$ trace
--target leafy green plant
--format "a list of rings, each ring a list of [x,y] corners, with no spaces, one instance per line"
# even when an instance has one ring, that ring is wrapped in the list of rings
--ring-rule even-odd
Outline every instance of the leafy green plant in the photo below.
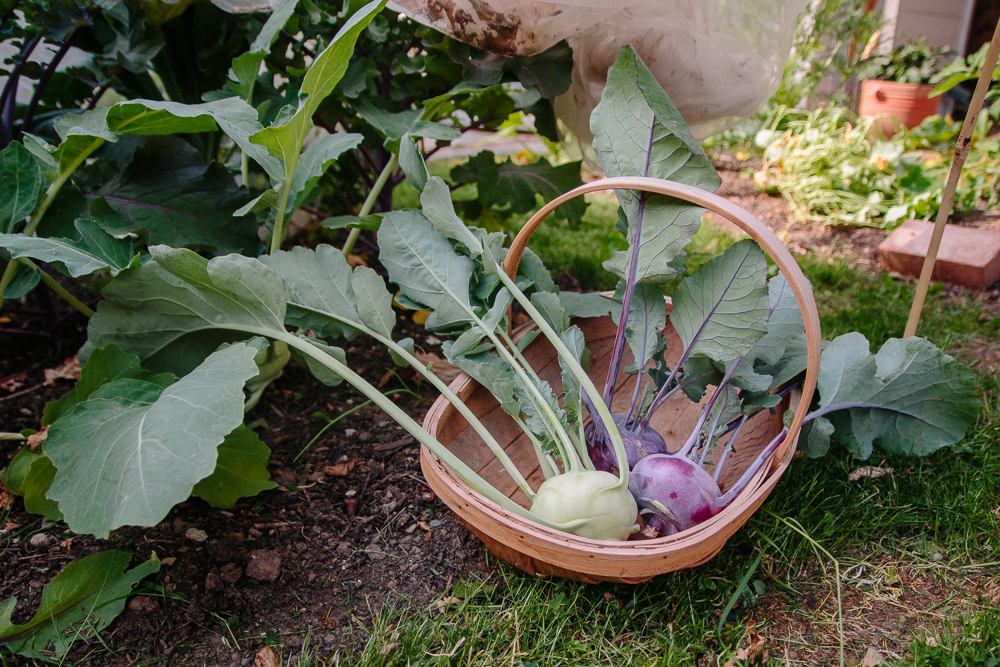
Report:
[[[859,76],[860,78],[916,84],[926,84],[931,83],[943,60],[951,51],[945,47],[932,47],[927,44],[926,37],[921,37],[919,41],[905,43],[884,54],[877,54],[861,62]]]
[[[811,112],[796,109],[776,108],[756,137],[757,144],[764,148],[764,166],[754,177],[760,187],[779,191],[800,219],[892,228],[907,218],[931,219],[937,213],[948,172],[959,125],[933,115],[911,131],[903,129],[890,140],[873,139],[872,118],[858,118],[842,107],[824,107]],[[971,211],[982,205],[993,206],[998,198],[996,178],[990,167],[998,157],[998,143],[988,136],[989,122],[984,112],[977,123],[969,156],[958,187],[954,205],[958,212]]]
[[[159,571],[160,563],[156,556],[126,572],[132,555],[121,551],[111,550],[94,554],[69,564],[44,587],[38,609],[32,618],[22,625],[15,624],[10,620],[18,602],[14,597],[7,598],[0,607],[0,647],[16,655],[54,662],[64,657],[76,639],[89,639],[109,625],[123,610],[128,596],[141,579]]]
[[[941,95],[956,87],[971,81],[977,80],[984,66],[989,43],[986,43],[977,51],[964,58],[958,57],[943,67],[930,79],[930,83],[937,84],[930,96]],[[1000,108],[995,103],[1000,93],[1000,89],[991,86],[987,91],[984,100],[984,108],[989,109],[989,114],[994,123],[1000,122]],[[991,84],[1000,81],[1000,65],[992,73]]]

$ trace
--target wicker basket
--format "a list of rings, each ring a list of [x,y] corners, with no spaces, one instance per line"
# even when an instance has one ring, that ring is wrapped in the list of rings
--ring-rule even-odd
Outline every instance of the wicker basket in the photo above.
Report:
[[[548,203],[526,224],[512,244],[504,268],[513,276],[529,237],[545,217],[559,204],[588,192],[611,189],[641,190],[681,198],[724,216],[746,231],[773,259],[786,276],[804,315],[809,361],[794,420],[769,465],[762,466],[748,486],[727,508],[707,521],[670,537],[622,542],[592,540],[549,528],[521,518],[484,498],[459,479],[426,448],[421,448],[421,467],[429,485],[495,556],[535,576],[558,576],[593,583],[604,581],[637,583],[666,572],[699,565],[714,556],[766,498],[792,459],[799,432],[814,391],[819,365],[821,335],[818,314],[807,282],[791,256],[770,230],[751,215],[718,196],[681,184],[651,178],[615,178],[589,183]],[[441,396],[424,419],[424,428],[499,490],[526,507],[527,500],[498,461],[448,401]],[[450,386],[497,439],[534,489],[544,480],[529,441],[488,391],[463,374]],[[759,414],[744,427],[739,450],[732,452],[719,484],[723,491],[738,479],[760,452],[782,429],[780,410],[777,415]],[[673,450],[686,439],[698,417],[699,407],[677,394],[656,413],[651,423]],[[600,387],[606,377],[616,328],[609,317],[574,321],[583,330],[591,356],[590,374]],[[525,350],[525,357],[540,376],[558,390],[561,378],[555,349],[541,336]],[[667,363],[676,363],[682,346],[669,321],[663,333],[668,339]],[[623,413],[631,392],[618,391],[614,409]],[[621,374],[617,381],[621,385],[630,379]],[[627,349],[623,366],[632,362]],[[515,333],[523,336],[530,324]]]

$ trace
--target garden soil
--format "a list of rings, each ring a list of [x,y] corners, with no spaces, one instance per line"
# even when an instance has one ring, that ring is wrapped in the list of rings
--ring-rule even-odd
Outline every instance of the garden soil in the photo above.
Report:
[[[291,363],[247,417],[271,451],[269,468],[278,487],[221,512],[196,499],[177,506],[158,527],[119,529],[107,541],[65,532],[65,526],[27,514],[20,499],[0,496],[10,506],[0,537],[0,599],[17,596],[14,622],[25,622],[38,605],[43,586],[70,561],[113,547],[134,553],[133,565],[156,554],[163,564],[158,575],[141,584],[122,615],[103,633],[110,652],[100,641],[78,642],[65,664],[126,666],[165,658],[170,665],[252,665],[264,638],[293,652],[308,638],[322,655],[350,654],[364,647],[373,617],[385,609],[433,609],[456,580],[487,577],[497,564],[423,482],[415,441],[372,405],[359,408],[316,437],[329,421],[358,406],[364,399],[347,385],[332,389],[316,382],[302,369]],[[60,366],[85,340],[86,319],[38,290],[24,303],[9,302],[5,305],[0,360],[0,430],[10,432],[38,427],[44,405],[72,388],[71,379],[44,380],[46,370]],[[737,169],[753,165],[724,165],[722,194],[758,216],[798,252],[826,251],[875,270],[880,231],[789,224],[782,200],[754,191],[752,179],[739,176]],[[387,353],[364,345],[360,339],[347,345],[348,356],[366,379],[386,390],[400,389],[394,397],[408,413],[420,419],[434,400],[434,391],[419,383],[412,370],[395,369]],[[401,335],[413,336],[425,353],[440,353],[440,342],[401,313]],[[0,442],[0,468],[5,467],[20,445]]]

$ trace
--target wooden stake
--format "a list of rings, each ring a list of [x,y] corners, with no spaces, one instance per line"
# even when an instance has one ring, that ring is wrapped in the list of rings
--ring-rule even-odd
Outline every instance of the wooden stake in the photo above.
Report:
[[[993,73],[1000,51],[1000,22],[998,22],[964,122],[958,138],[952,165],[942,198],[929,246],[918,282],[917,289],[905,329],[904,337],[910,337],[915,335],[945,228],[952,208],[955,193],[963,166],[971,146],[971,136],[983,104],[984,98],[991,82]]]

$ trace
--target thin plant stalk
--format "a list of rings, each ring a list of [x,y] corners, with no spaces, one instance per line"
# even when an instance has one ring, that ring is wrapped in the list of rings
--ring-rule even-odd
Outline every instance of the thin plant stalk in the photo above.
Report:
[[[87,306],[60,284],[50,275],[43,271],[31,260],[27,258],[20,258],[20,260],[25,266],[39,271],[41,281],[50,289],[66,301],[70,305],[88,318],[93,317],[94,311]]]
[[[364,217],[370,213],[390,176],[392,172],[398,164],[398,153],[392,153],[388,161],[370,190],[359,212],[359,217]],[[347,239],[342,249],[342,253],[346,257],[351,253],[360,233],[360,227],[356,227],[351,230]]]

